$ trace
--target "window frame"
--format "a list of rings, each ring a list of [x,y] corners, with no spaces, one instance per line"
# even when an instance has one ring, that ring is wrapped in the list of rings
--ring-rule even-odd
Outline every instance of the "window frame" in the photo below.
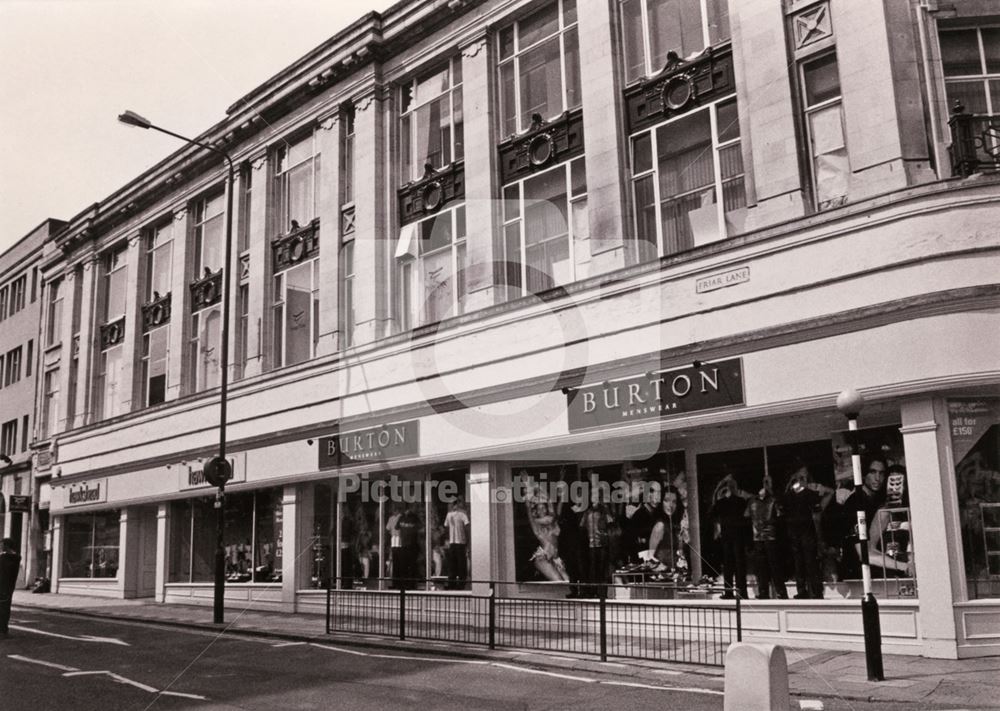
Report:
[[[632,224],[635,231],[637,251],[640,243],[650,243],[641,237],[640,220],[640,206],[637,194],[637,185],[649,177],[652,181],[656,239],[656,259],[680,253],[696,248],[694,230],[691,228],[691,245],[678,245],[677,249],[668,252],[665,240],[662,209],[665,201],[705,192],[708,186],[702,186],[667,196],[663,195],[662,180],[660,175],[659,132],[667,126],[707,113],[711,140],[713,180],[711,186],[715,198],[716,222],[720,229],[718,242],[741,233],[735,230],[731,235],[727,224],[724,194],[725,185],[740,179],[744,183],[744,201],[742,209],[746,209],[746,165],[739,176],[723,177],[721,155],[724,150],[737,146],[742,147],[743,136],[741,129],[736,137],[722,140],[721,136],[724,129],[720,128],[719,109],[724,104],[733,103],[738,117],[738,102],[736,94],[732,93],[632,134],[629,136],[630,176],[629,180],[633,209]],[[644,136],[649,140],[650,164],[648,168],[637,173],[636,141]],[[650,261],[637,254],[637,261]]]
[[[947,97],[947,86],[951,84],[979,82],[984,91],[986,106],[985,113],[991,115],[1000,114],[1000,67],[994,72],[989,71],[983,35],[983,30],[989,30],[1000,31],[1000,25],[991,25],[968,27],[940,28],[938,32],[938,52],[942,62],[942,71]],[[941,50],[940,35],[951,32],[971,31],[976,31],[979,65],[980,72],[973,74],[947,74],[944,69],[944,54]],[[997,102],[993,100],[994,96],[990,86],[991,82],[996,82]]]
[[[522,103],[523,81],[521,64],[527,54],[558,37],[559,49],[561,107],[547,116],[542,116],[542,120],[550,120],[565,112],[582,106],[582,76],[579,58],[579,33],[576,0],[552,0],[552,2],[539,6],[532,12],[505,26],[497,35],[497,66],[498,117],[501,137],[519,134],[527,130],[531,124],[531,116],[524,117]],[[536,39],[526,47],[521,46],[520,30],[521,23],[539,14],[552,5],[556,5],[558,24],[556,31]],[[566,37],[576,32],[576,62],[574,87],[580,94],[574,104],[570,105],[567,66],[568,54]],[[513,130],[507,130],[512,118],[505,115],[504,94],[504,70],[511,66],[513,105]],[[511,32],[511,51],[509,56],[504,57],[503,38],[505,31]],[[567,4],[572,4],[573,22],[566,22]]]
[[[145,300],[147,304],[171,293],[172,288],[174,233],[173,216],[152,227],[148,232],[145,242]],[[166,291],[160,292],[154,289],[158,274],[162,274],[165,266],[166,274]],[[163,241],[158,241],[165,232],[169,234]],[[165,251],[166,263],[162,264]]]
[[[396,308],[401,332],[441,321],[463,314],[468,290],[465,282],[468,236],[466,206],[464,201],[449,206],[426,218],[401,226],[394,262],[398,287],[397,291]],[[428,260],[439,257],[447,252],[449,257],[451,302],[449,312],[438,317],[429,315],[427,311],[426,286],[424,280],[425,270],[422,265]],[[444,215],[448,215],[451,238],[448,242],[425,251],[424,242],[420,234],[421,226],[439,220]]]
[[[803,131],[808,153],[808,169],[813,208],[818,211],[835,208],[845,203],[848,197],[851,168],[843,100],[843,86],[840,80],[839,61],[835,48],[825,51],[819,52],[804,59],[798,63],[797,72],[801,94]],[[815,150],[815,135],[811,118],[836,107],[839,109],[839,119],[843,149],[847,163],[846,177],[847,181],[843,195],[832,197],[821,202],[817,174],[817,161],[818,155]],[[806,75],[807,67],[828,59],[833,56],[838,82],[838,95],[809,104]]]
[[[301,363],[316,357],[318,349],[320,301],[320,292],[319,255],[274,274],[272,280],[272,313],[273,335],[272,352],[275,368]],[[302,271],[308,269],[310,284],[310,304],[309,317],[310,327],[308,336],[309,354],[306,358],[292,362],[288,362],[288,350],[289,340],[287,336],[288,310],[288,275],[293,272]]]
[[[656,0],[621,0],[618,4],[621,31],[623,72],[626,86],[647,77],[654,76],[663,70],[664,66],[653,66],[650,17],[649,3]],[[643,72],[637,76],[629,76],[628,53],[630,41],[628,35],[629,27],[624,7],[629,2],[638,2],[640,7],[640,25],[642,45]],[[685,54],[682,47],[678,53],[682,59],[702,51],[711,46],[715,46],[731,40],[731,25],[729,21],[728,7],[725,15],[728,32],[726,37],[720,39],[713,43],[711,35],[711,25],[707,10],[711,0],[698,0],[700,14],[701,36],[702,44],[700,49]],[[720,4],[725,8],[725,1]],[[675,52],[679,48],[672,48]]]
[[[570,284],[582,277],[578,272],[576,249],[578,239],[574,205],[589,202],[589,192],[586,180],[586,155],[581,155],[508,183],[502,187],[503,211],[501,215],[505,261],[509,270],[512,263],[516,263],[519,270],[516,282],[508,277],[507,289],[517,290],[510,298],[517,298],[524,295],[541,293],[550,289]],[[566,203],[566,231],[565,238],[568,242],[567,260],[570,270],[569,280],[557,282],[553,274],[546,274],[553,283],[537,291],[528,288],[527,229],[525,187],[526,183],[557,171],[563,171]],[[512,260],[508,250],[508,238],[511,230],[516,224],[518,232],[518,252],[516,261]],[[574,164],[578,163],[583,180],[582,192],[574,192],[573,178]],[[508,216],[507,208],[511,201],[509,197],[510,191],[516,188],[517,192],[516,200],[517,206],[512,216]],[[535,244],[546,244],[558,238],[550,236]],[[582,215],[589,220],[589,206]],[[589,239],[589,223],[586,231]]]
[[[56,367],[48,370],[43,374],[42,402],[41,435],[43,439],[54,435],[57,431],[60,388],[60,369]]]
[[[0,424],[0,452],[9,456],[17,453],[18,435],[18,428],[19,422],[17,417]]]
[[[309,129],[308,131],[281,141],[274,151],[274,189],[275,205],[274,214],[277,234],[287,234],[293,230],[292,220],[296,221],[299,227],[304,227],[318,216],[320,172],[320,156],[316,129]],[[311,207],[309,216],[301,219],[290,215],[291,203],[290,197],[291,183],[290,176],[300,168],[311,163],[310,179],[311,193],[309,201]],[[311,148],[308,157],[299,160],[293,164],[286,164],[287,158],[291,151],[306,142],[310,142]]]
[[[435,171],[464,159],[464,124],[462,56],[458,54],[441,63],[436,64],[432,70],[422,72],[400,86],[399,136],[399,150],[400,184],[404,185],[419,180],[423,175],[427,157],[418,155],[418,138],[421,133],[418,119],[420,110],[426,106],[447,96],[449,113],[448,120],[449,137],[447,149],[448,161],[442,156],[440,165],[434,165]],[[446,72],[447,78],[447,87],[431,96],[418,100],[421,83]],[[406,92],[410,92],[411,98],[404,111]],[[463,120],[456,123],[456,105]]]
[[[65,299],[64,289],[65,279],[61,277],[50,282],[48,288],[48,296],[46,330],[46,347],[51,347],[61,343],[63,310]]]
[[[170,324],[165,324],[148,331],[142,335],[140,363],[140,402],[143,407],[148,407],[166,402],[166,392],[169,385],[169,363],[170,343],[169,334]],[[151,398],[152,393],[150,369],[156,362],[162,362],[163,368],[163,387],[162,398],[152,403]],[[151,351],[153,340],[157,336],[163,336],[163,355],[155,360]]]
[[[225,194],[225,189],[214,189],[194,201],[194,217],[191,230],[194,255],[194,273],[193,280],[197,281],[208,275],[205,270],[213,274],[224,268]],[[208,242],[206,238],[206,230],[214,225],[215,220],[219,220],[220,227],[217,234],[219,266],[213,270],[212,265],[206,265],[205,253]],[[218,198],[218,211],[208,214],[209,210]]]

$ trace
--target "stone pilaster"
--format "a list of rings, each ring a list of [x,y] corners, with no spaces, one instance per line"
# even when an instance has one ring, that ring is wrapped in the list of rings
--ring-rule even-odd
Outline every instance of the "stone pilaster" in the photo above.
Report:
[[[126,257],[127,268],[126,275],[125,324],[122,346],[122,361],[120,377],[119,414],[124,414],[144,405],[137,401],[141,392],[138,381],[141,377],[141,351],[142,343],[141,328],[140,291],[145,252],[141,233],[137,232],[129,236]]]
[[[852,171],[848,198],[852,201],[907,186],[910,171],[927,171],[928,180],[927,138],[924,123],[922,92],[913,41],[909,6],[904,2],[897,10],[902,14],[891,29],[887,12],[898,12],[890,7],[894,3],[876,1],[848,7],[846,3],[831,2],[832,23],[836,30],[837,54],[843,100],[846,141]]]
[[[963,560],[960,528],[952,502],[956,500],[955,483],[947,452],[949,431],[946,407],[943,402],[926,399],[903,403],[901,407],[902,429],[909,491],[911,534],[919,591],[919,626],[922,637],[922,654],[932,657],[956,657],[957,630],[953,605],[959,598]]]
[[[263,153],[251,157],[249,162],[252,173],[251,188],[250,224],[248,256],[249,288],[247,351],[244,364],[244,378],[258,375],[264,370],[267,339],[265,332],[269,333],[269,299],[272,293],[269,247],[269,224],[267,218],[268,185],[271,179],[267,156]]]
[[[317,355],[325,355],[336,352],[339,348],[340,245],[341,237],[341,135],[344,128],[338,112],[319,122],[316,135],[316,143],[321,159],[318,212],[320,220],[319,313]]]
[[[164,400],[171,401],[188,392],[184,382],[185,372],[185,362],[188,349],[190,322],[190,294],[187,285],[192,269],[191,223],[193,218],[186,204],[175,206],[173,213],[172,279],[171,288],[171,312],[168,341],[167,386]]]
[[[170,504],[166,503],[159,503],[157,510],[156,567],[155,598],[157,602],[165,602],[165,587],[169,577],[169,566],[170,554],[169,543],[171,535]]]
[[[464,119],[466,222],[467,227],[466,248],[466,297],[465,310],[470,311],[490,306],[498,301],[497,265],[502,261],[502,244],[500,240],[498,190],[494,182],[496,158],[496,138],[490,105],[490,67],[487,35],[483,34],[462,48],[462,92]]]
[[[283,487],[282,506],[283,515],[281,535],[282,539],[279,543],[282,553],[282,590],[281,594],[282,604],[286,611],[295,612],[295,592],[297,588],[297,573],[300,565],[308,565],[309,557],[300,558],[296,555],[297,545],[297,486],[292,483]]]
[[[383,334],[387,319],[386,258],[389,240],[387,233],[388,222],[385,173],[386,151],[384,108],[387,103],[380,85],[376,84],[354,99],[355,113],[355,178],[356,232],[354,252],[354,269],[359,278],[355,282],[355,317],[354,344],[361,345],[372,342]]]
[[[795,119],[796,113],[789,76],[785,34],[785,19],[780,3],[746,3],[732,2],[729,7],[743,159],[747,173],[748,201],[747,230],[802,216],[805,212]]]
[[[96,290],[100,267],[99,258],[94,254],[83,264],[83,282],[80,291],[80,299],[79,348],[74,427],[84,426],[92,421],[92,399],[94,376],[93,358],[95,349],[93,345],[96,313]],[[69,336],[68,343],[64,343],[64,354],[71,353],[73,348],[72,335]],[[64,301],[64,319],[72,320],[73,308],[66,313],[66,305]],[[63,402],[62,407],[67,407],[68,403]],[[61,400],[66,401],[67,396],[63,396]]]
[[[576,253],[575,268],[578,278],[609,271],[625,265],[626,208],[624,179],[627,174],[627,156],[623,144],[625,137],[614,127],[623,126],[621,111],[621,89],[617,75],[620,65],[619,36],[609,0],[579,0],[578,5],[579,47],[586,167],[589,238],[581,240],[578,234],[574,247]]]

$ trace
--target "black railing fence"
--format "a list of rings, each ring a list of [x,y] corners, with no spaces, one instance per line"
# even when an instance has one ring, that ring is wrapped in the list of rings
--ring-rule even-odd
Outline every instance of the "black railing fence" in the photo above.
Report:
[[[331,583],[327,589],[326,633],[353,633],[480,645],[595,655],[603,661],[615,657],[721,666],[729,643],[743,639],[740,599],[701,605],[666,601],[620,600],[607,599],[602,588],[594,592],[599,597],[567,599],[503,593],[518,588],[517,584],[494,581],[472,581],[472,590],[440,591],[421,589],[424,581],[414,581],[397,589],[343,588]]]
[[[1000,115],[978,114],[965,113],[965,107],[957,102],[949,120],[952,136],[951,155],[953,172],[963,177],[978,172],[991,172],[1000,171]]]

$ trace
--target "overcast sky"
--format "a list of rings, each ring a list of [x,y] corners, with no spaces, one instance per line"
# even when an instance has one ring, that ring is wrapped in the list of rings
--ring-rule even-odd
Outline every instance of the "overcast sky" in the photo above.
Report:
[[[226,107],[371,9],[383,10],[395,3],[389,0],[0,0],[0,156],[0,253],[48,217],[68,219],[98,201],[179,147],[179,142],[159,134],[118,124],[116,117],[126,107],[182,135],[197,135],[224,117]]]

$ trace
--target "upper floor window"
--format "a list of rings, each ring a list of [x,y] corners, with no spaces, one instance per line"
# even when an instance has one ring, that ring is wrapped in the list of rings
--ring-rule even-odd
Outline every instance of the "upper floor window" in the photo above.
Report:
[[[8,310],[9,296],[9,286],[7,285],[0,287],[0,322],[6,319]]]
[[[807,137],[809,145],[811,180],[815,202],[818,209],[836,207],[844,202],[848,193],[850,167],[843,123],[843,110],[836,53],[828,53],[801,64],[802,90]]]
[[[274,354],[276,367],[305,361],[315,355],[318,338],[319,316],[319,258],[317,257],[280,272],[274,276]]]
[[[436,322],[463,312],[465,298],[466,224],[464,204],[441,212],[432,217],[403,226],[395,255],[398,273],[399,297],[398,310],[401,328],[406,331],[416,325]]]
[[[211,273],[215,273],[223,267],[224,253],[224,239],[225,199],[224,192],[198,200],[195,205],[194,236],[195,279],[199,279]]]
[[[505,136],[523,131],[531,127],[533,114],[538,114],[542,120],[549,120],[568,110],[581,106],[581,100],[576,0],[559,0],[505,28],[499,33],[501,133]]]
[[[0,453],[8,455],[14,455],[17,451],[17,435],[18,421],[16,418],[2,424],[0,428]]]
[[[294,143],[285,143],[278,149],[275,175],[277,183],[277,229],[280,234],[292,230],[295,224],[305,227],[317,214],[316,203],[319,181],[320,159],[316,147],[315,133],[310,134]]]
[[[681,59],[688,58],[729,38],[730,32],[727,0],[623,0],[621,4],[625,61],[626,82],[630,83],[643,76],[650,76],[661,71],[667,63],[667,54],[672,51]]]
[[[253,167],[248,163],[244,163],[239,170],[240,179],[239,208],[239,227],[237,235],[237,253],[241,254],[249,250],[251,220],[253,181]]]
[[[401,182],[405,183],[422,177],[427,165],[436,170],[454,161],[460,160],[464,157],[462,93],[461,57],[457,57],[430,73],[412,80],[402,87],[400,107],[400,148]]]
[[[19,346],[8,351],[5,358],[3,373],[3,382],[6,387],[21,380],[21,370],[22,348],[23,347]]]
[[[109,251],[104,258],[104,322],[110,322],[125,314],[126,300],[127,276],[126,247],[122,246]]]
[[[161,403],[165,401],[167,382],[167,374],[169,325],[165,325],[147,332],[143,337],[141,365],[142,374],[140,400],[143,406],[149,406]]]
[[[21,310],[25,307],[27,283],[26,275],[22,275],[10,283],[10,296],[9,315],[13,315]]]
[[[173,224],[172,219],[154,228],[148,237],[146,256],[146,303],[151,302],[171,292],[172,268]]]
[[[217,303],[192,314],[190,348],[190,361],[193,386],[196,392],[219,385],[221,374],[220,366],[221,358],[221,305]]]
[[[731,98],[684,114],[654,128],[635,135],[632,139],[633,192],[636,212],[637,261],[647,261],[719,239],[741,231],[746,202],[744,176],[736,101]]]
[[[504,248],[508,285],[514,289],[513,297],[522,293],[537,293],[559,285],[567,284],[587,275],[582,272],[584,262],[589,261],[589,232],[585,159],[581,157],[503,187]]]
[[[355,323],[355,280],[354,257],[354,242],[353,235],[343,238],[340,255],[341,288],[340,297],[340,312],[339,316],[341,328],[341,347],[345,348],[353,345]]]
[[[942,29],[939,34],[941,55],[949,107],[953,107],[956,102],[963,104],[967,113],[990,114],[1000,113],[1000,27],[985,27],[948,30]]]
[[[354,199],[354,150],[355,128],[355,109],[353,105],[349,104],[342,109],[343,123],[341,138],[341,159],[343,204],[352,203]]]
[[[51,346],[61,341],[62,317],[64,298],[64,283],[62,279],[57,279],[49,283],[46,329],[46,345]]]
[[[59,369],[54,369],[45,372],[43,380],[43,397],[41,419],[40,425],[41,429],[40,436],[44,438],[55,434],[59,407]]]

